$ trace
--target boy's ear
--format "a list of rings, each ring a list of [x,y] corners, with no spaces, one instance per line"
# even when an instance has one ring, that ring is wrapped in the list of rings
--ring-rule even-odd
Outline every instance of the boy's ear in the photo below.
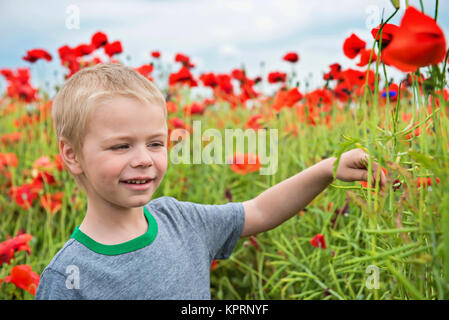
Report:
[[[70,143],[63,138],[61,138],[59,142],[59,150],[65,164],[68,168],[72,174],[77,175],[82,174],[83,170],[74,149]]]

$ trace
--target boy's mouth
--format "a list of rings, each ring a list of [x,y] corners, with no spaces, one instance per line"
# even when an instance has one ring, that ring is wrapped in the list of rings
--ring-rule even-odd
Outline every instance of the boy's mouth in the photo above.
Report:
[[[129,188],[133,190],[143,191],[147,190],[150,186],[154,179],[143,179],[141,180],[122,180],[119,182],[123,184],[128,188]]]
[[[142,184],[146,184],[149,182],[150,182],[155,179],[149,176],[136,176],[129,179],[126,179],[120,180],[120,182],[130,184],[135,184],[137,185]]]
[[[154,179],[132,179],[130,180],[121,180],[120,182],[128,184],[135,184],[137,185],[146,184],[152,181]]]

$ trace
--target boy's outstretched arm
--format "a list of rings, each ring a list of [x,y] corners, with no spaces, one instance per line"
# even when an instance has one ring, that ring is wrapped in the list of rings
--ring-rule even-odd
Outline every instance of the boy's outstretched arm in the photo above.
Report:
[[[336,158],[332,157],[321,161],[301,172],[285,180],[266,190],[256,197],[243,203],[245,214],[245,222],[241,237],[245,237],[273,229],[296,214],[305,207],[333,181],[333,166]],[[367,181],[368,177],[368,155],[361,149],[354,149],[342,154],[338,165],[336,178],[340,180],[348,182],[355,181]],[[386,178],[383,171],[379,169],[380,173],[379,183],[381,188],[385,185]],[[373,161],[373,176],[372,181],[375,181],[378,167],[377,163]]]

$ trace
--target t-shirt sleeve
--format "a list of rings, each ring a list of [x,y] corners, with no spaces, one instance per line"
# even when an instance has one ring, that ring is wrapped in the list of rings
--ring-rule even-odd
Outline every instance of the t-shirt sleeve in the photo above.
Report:
[[[217,205],[205,204],[200,204],[192,202],[180,201],[175,199],[176,203],[184,217],[192,226],[197,233],[204,241],[209,250],[212,259],[225,259],[229,258],[237,243],[243,230],[244,222],[244,210],[242,202],[230,202],[226,204]]]
[[[50,268],[46,268],[41,275],[38,287],[35,296],[34,300],[77,300],[81,298],[77,294],[77,290],[67,288],[66,283],[66,277],[62,274]]]

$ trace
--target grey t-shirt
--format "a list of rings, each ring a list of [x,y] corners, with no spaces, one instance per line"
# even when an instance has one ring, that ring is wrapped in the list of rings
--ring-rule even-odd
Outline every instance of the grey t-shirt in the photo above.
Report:
[[[72,236],[57,253],[42,273],[35,299],[173,299],[210,299],[210,267],[213,259],[228,259],[241,235],[244,223],[244,210],[241,202],[232,202],[222,205],[210,205],[179,201],[172,197],[164,196],[153,200],[144,206],[144,211],[149,226],[146,234],[124,243],[116,245],[103,245],[93,240],[76,228]]]

